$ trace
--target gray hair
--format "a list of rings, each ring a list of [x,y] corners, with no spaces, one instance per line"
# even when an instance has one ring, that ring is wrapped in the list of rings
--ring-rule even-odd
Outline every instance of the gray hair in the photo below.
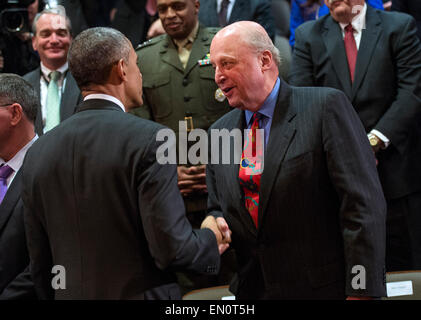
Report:
[[[15,74],[3,73],[5,74],[0,74],[0,96],[1,104],[11,104],[16,103],[20,104],[22,108],[24,113],[30,122],[34,123],[37,111],[40,107],[39,100],[39,96],[30,83],[25,80],[21,77]]]
[[[85,88],[90,84],[103,84],[107,82],[109,76],[113,66],[122,58],[128,64],[131,49],[132,47],[131,43],[121,32],[111,28],[98,27],[85,30],[75,38],[71,45],[68,56],[69,68],[80,89]]]
[[[51,8],[45,9],[38,13],[36,15],[33,21],[32,26],[32,31],[33,35],[36,35],[36,26],[38,21],[41,17],[42,15],[47,14],[58,15],[66,19],[66,26],[71,36],[72,32],[72,28],[70,19],[66,16],[65,11],[59,7],[57,8]]]
[[[266,50],[270,51],[275,62],[279,69],[281,64],[281,60],[280,53],[277,47],[273,43],[269,36],[265,33],[260,32],[260,30],[253,28],[247,29],[247,37],[244,38],[244,41],[257,51],[259,54]]]

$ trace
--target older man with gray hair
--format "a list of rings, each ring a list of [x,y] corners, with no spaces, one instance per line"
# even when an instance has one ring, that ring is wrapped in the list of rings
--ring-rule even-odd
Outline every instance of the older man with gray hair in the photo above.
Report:
[[[136,64],[137,56],[129,40],[117,30],[106,28],[94,28],[83,31],[75,39],[69,51],[69,66],[82,92],[84,100],[79,106],[76,114],[40,138],[28,154],[24,166],[24,189],[23,198],[26,209],[25,220],[33,278],[40,298],[45,299],[175,299],[182,298],[171,268],[189,270],[205,274],[214,274],[218,271],[220,262],[217,242],[222,253],[228,245],[223,243],[214,219],[207,219],[201,230],[193,230],[186,217],[184,205],[177,186],[176,165],[159,165],[156,159],[156,152],[160,144],[156,138],[158,132],[164,126],[126,114],[129,109],[142,104],[142,77]],[[52,280],[52,270],[61,270]]]
[[[34,121],[38,105],[38,98],[36,93],[29,83],[19,76],[12,74],[0,74],[0,300],[7,299],[30,299],[35,297],[35,292],[28,268],[29,262],[24,226],[23,204],[21,198],[21,191],[23,186],[21,168],[26,152],[37,138],[34,129]]]
[[[208,164],[207,178],[209,194],[208,211],[215,217],[222,233],[230,226],[232,231],[232,245],[236,252],[239,269],[231,288],[238,299],[343,299],[347,297],[378,297],[384,295],[385,202],[376,169],[374,157],[359,119],[345,95],[338,90],[326,88],[302,88],[290,87],[278,77],[277,52],[266,32],[259,24],[245,21],[232,24],[219,31],[213,39],[210,50],[210,60],[215,69],[215,81],[235,109],[218,120],[210,129],[251,129],[245,135],[240,164],[232,163],[228,165]],[[258,129],[264,129],[263,147],[258,144]],[[238,152],[232,144],[230,154]]]

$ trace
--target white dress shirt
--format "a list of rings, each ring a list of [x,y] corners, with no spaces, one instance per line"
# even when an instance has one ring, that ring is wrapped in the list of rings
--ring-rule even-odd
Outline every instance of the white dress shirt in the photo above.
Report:
[[[123,104],[120,100],[113,96],[105,94],[88,94],[84,99],[84,101],[92,99],[101,99],[110,101],[116,104],[125,112],[126,112],[125,108]]]

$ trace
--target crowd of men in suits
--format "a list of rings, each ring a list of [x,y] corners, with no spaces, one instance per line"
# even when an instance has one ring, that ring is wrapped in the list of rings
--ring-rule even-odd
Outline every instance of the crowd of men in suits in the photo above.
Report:
[[[133,49],[133,40],[112,28],[89,28],[73,39],[71,21],[61,12],[50,8],[35,16],[32,43],[40,58],[40,67],[23,77],[9,74],[0,75],[0,279],[0,299],[36,298],[45,299],[180,299],[185,290],[231,282],[230,290],[240,299],[356,299],[377,298],[385,295],[384,272],[421,269],[421,170],[418,165],[421,154],[421,49],[415,20],[409,15],[372,9],[364,0],[325,0],[330,14],[296,28],[293,58],[288,80],[278,76],[282,57],[274,45],[270,19],[238,18],[232,6],[217,0],[217,12],[211,14],[211,1],[185,0],[157,0],[156,9],[164,33]],[[160,165],[156,160],[158,130],[168,127],[177,132],[179,121],[184,121],[189,129],[249,129],[239,156],[242,163],[218,164]],[[245,150],[256,143],[256,129],[264,129],[264,165],[245,156]],[[55,291],[51,286],[52,266],[65,266],[67,289]],[[364,286],[353,286],[354,266],[363,266],[366,276]],[[260,7],[260,2],[235,0],[247,11]],[[204,27],[201,19],[209,19],[208,24],[224,28]],[[238,152],[231,144],[230,155]],[[224,10],[225,20],[216,14]]]

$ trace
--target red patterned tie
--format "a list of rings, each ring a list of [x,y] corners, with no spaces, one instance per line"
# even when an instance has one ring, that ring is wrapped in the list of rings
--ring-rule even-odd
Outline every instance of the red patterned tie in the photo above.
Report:
[[[344,41],[346,52],[351,79],[352,83],[354,80],[354,76],[357,57],[358,52],[355,40],[353,33],[353,28],[351,24],[348,24],[345,28],[345,36]]]
[[[239,178],[240,184],[243,189],[245,197],[245,207],[249,212],[257,228],[258,226],[258,216],[259,198],[260,182],[262,171],[262,166],[263,146],[260,148],[257,147],[257,136],[256,129],[259,129],[259,117],[257,112],[253,114],[251,130],[245,138],[239,172]]]

